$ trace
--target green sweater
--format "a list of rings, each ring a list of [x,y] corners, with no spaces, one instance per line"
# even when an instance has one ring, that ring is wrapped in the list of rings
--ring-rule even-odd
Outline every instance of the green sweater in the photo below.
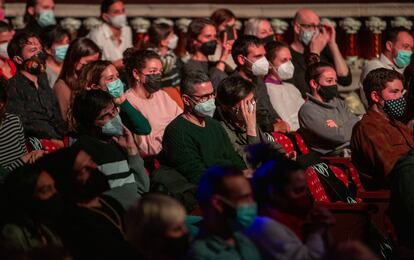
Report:
[[[120,111],[121,109],[120,115],[125,126],[132,132],[139,135],[148,135],[151,131],[151,127],[147,119],[138,111],[130,104],[128,100],[126,100],[121,104],[120,105]]]
[[[233,165],[241,170],[246,169],[243,159],[237,154],[232,145],[227,134],[218,121],[208,117],[205,118],[205,127],[198,126],[190,122],[181,116],[177,116],[166,128],[163,139],[163,150],[161,153],[160,162],[173,168],[185,176],[191,183],[198,184],[200,178],[203,172],[209,167],[215,165]]]

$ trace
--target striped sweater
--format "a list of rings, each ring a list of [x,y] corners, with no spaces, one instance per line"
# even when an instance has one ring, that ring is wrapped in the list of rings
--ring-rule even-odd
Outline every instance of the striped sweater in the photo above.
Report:
[[[27,150],[25,144],[25,139],[23,127],[19,117],[13,114],[6,113],[4,119],[0,123],[0,166],[4,168],[9,171],[11,171],[18,167],[23,165],[25,163],[20,159],[23,155],[27,154]]]

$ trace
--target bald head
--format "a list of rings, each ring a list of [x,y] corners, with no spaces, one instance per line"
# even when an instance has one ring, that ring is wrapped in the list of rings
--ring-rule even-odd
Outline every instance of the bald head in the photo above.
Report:
[[[318,15],[312,10],[307,8],[300,8],[296,13],[294,17],[294,22],[298,23],[299,24],[318,24],[320,23],[320,19]]]

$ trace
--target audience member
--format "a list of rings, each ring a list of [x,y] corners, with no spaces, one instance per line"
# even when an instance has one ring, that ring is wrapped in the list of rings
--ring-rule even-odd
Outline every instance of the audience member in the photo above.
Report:
[[[292,62],[295,68],[294,75],[290,82],[300,90],[302,97],[306,98],[306,93],[310,93],[311,89],[305,80],[305,74],[307,66],[307,60],[311,60],[315,59],[333,64],[338,76],[338,83],[343,86],[349,86],[352,82],[352,75],[338,47],[336,40],[336,32],[334,26],[328,23],[321,25],[319,16],[312,9],[302,8],[297,11],[294,17],[294,23],[293,27],[294,33],[294,42],[290,45],[292,56]]]
[[[17,64],[18,70],[17,74],[9,80],[7,89],[8,101],[6,109],[7,112],[19,116],[22,122],[25,131],[26,137],[34,137],[42,139],[62,139],[65,131],[65,123],[62,119],[60,111],[57,102],[49,85],[46,73],[45,74],[46,57],[39,39],[36,35],[27,32],[23,32],[15,35],[8,47],[8,53],[10,58]]]
[[[105,174],[108,182],[111,189],[104,193],[120,202],[125,209],[132,205],[138,197],[149,189],[149,179],[144,168],[142,158],[139,156],[138,149],[131,133],[122,123],[120,118],[118,109],[115,105],[111,96],[107,93],[101,90],[89,90],[75,97],[72,111],[74,119],[76,123],[76,129],[81,136],[74,145],[78,145],[92,157],[93,161],[97,164],[97,168]]]
[[[184,106],[184,113],[176,118],[166,127],[162,144],[163,148],[161,155],[160,162],[173,168],[182,174],[191,183],[198,184],[201,174],[209,167],[213,165],[235,165],[242,170],[247,169],[241,157],[237,154],[232,145],[225,130],[222,127],[219,122],[211,118],[215,111],[215,91],[207,75],[199,73],[187,77],[181,89]]]
[[[71,102],[73,99],[73,94],[78,86],[78,78],[83,67],[90,62],[102,59],[101,58],[101,50],[94,42],[87,38],[78,38],[70,44],[64,59],[61,71],[53,89],[55,95],[58,102],[62,117],[67,123],[68,119],[68,112]]]
[[[128,48],[132,47],[132,30],[127,24],[127,18],[123,1],[119,0],[103,0],[100,7],[101,17],[104,23],[100,26],[91,30],[88,37],[96,43],[102,49],[102,56],[104,60],[112,61],[117,68],[122,68],[123,66],[122,62],[123,52]]]
[[[265,45],[273,41],[275,41],[275,37],[273,29],[270,23],[267,19],[261,18],[252,18],[245,22],[244,35],[252,35],[257,37],[262,40],[263,44]]]
[[[256,217],[256,205],[253,199],[252,191],[248,180],[244,177],[242,172],[236,169],[229,167],[211,167],[202,177],[200,181],[198,193],[198,200],[203,216],[203,225],[201,233],[192,244],[190,249],[189,258],[192,259],[262,259],[261,255],[256,247],[241,231],[250,226],[254,221]]]
[[[162,142],[165,129],[170,122],[183,112],[176,102],[175,103],[166,92],[160,91],[162,82],[161,81],[162,65],[160,56],[151,50],[141,50],[129,49],[124,56],[125,69],[129,79],[131,88],[127,92],[125,96],[135,109],[143,114],[148,120],[151,127],[151,133],[145,136],[140,136],[139,146],[140,154],[145,157],[150,156],[155,156],[162,150]]]
[[[9,42],[10,42],[13,37],[15,33],[15,32],[11,25],[8,23],[4,21],[0,21],[0,78],[4,78],[4,79],[8,80],[14,76],[16,72],[16,67],[11,59],[9,59],[8,53],[7,51]]]
[[[24,31],[40,35],[42,28],[47,26],[56,24],[56,21],[54,11],[55,5],[54,0],[26,0],[26,5],[24,17],[24,21],[26,25]]]
[[[295,68],[292,62],[292,57],[288,45],[282,42],[274,41],[266,44],[266,58],[268,59],[270,67],[269,73],[265,79],[268,94],[272,105],[276,112],[280,115],[281,119],[287,123],[291,131],[295,131],[299,128],[298,113],[301,106],[303,105],[304,101],[299,90],[293,85],[285,81],[293,77]]]
[[[308,100],[302,106],[299,111],[299,115],[300,133],[310,149],[320,154],[341,154],[344,148],[348,147],[351,137],[353,125],[360,119],[350,112],[343,100],[337,97],[338,95],[337,77],[334,67],[328,63],[322,62],[311,64],[306,72],[306,81],[308,84],[311,92],[307,94]]]
[[[57,25],[53,25],[44,28],[40,37],[44,45],[44,49],[47,55],[46,66],[46,71],[48,78],[49,86],[53,88],[58,77],[61,71],[62,67],[69,45],[70,39],[70,34],[61,27]]]
[[[126,236],[130,243],[136,248],[149,260],[156,259],[182,259],[186,253],[190,242],[188,232],[185,221],[186,217],[186,213],[184,207],[178,202],[170,197],[163,195],[154,193],[145,195],[134,204],[129,210],[126,215],[125,224],[127,231]]]
[[[413,122],[414,116],[414,52],[411,56],[410,63],[405,69],[403,74],[404,76],[404,88],[405,88],[407,92],[406,96],[407,102],[407,110],[404,120],[405,118],[404,122],[409,122],[408,126],[414,129],[414,120]]]

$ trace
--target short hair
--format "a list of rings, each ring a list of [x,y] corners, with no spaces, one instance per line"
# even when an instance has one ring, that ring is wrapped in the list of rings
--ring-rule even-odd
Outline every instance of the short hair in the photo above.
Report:
[[[231,10],[223,8],[222,9],[218,9],[213,12],[210,18],[216,25],[217,27],[224,22],[229,21],[227,20],[235,19],[236,17],[234,13]]]
[[[192,54],[196,51],[193,45],[193,41],[196,40],[206,26],[210,25],[216,28],[216,24],[211,20],[207,18],[198,18],[193,20],[190,24],[188,28],[187,37],[187,51]]]
[[[268,60],[271,62],[275,59],[277,55],[276,54],[280,49],[285,48],[289,48],[289,46],[285,43],[281,41],[271,41],[265,45],[266,55],[267,60]]]
[[[49,49],[52,47],[53,43],[60,41],[66,36],[70,39],[70,35],[69,32],[64,29],[59,25],[51,25],[42,29],[42,33],[41,33],[40,37],[44,46],[44,47]]]
[[[141,73],[143,69],[144,69],[148,60],[155,59],[161,60],[160,56],[155,52],[151,50],[141,50],[137,48],[131,47],[124,51],[123,56],[123,61],[128,80],[131,85],[135,82],[135,79],[133,75],[133,71],[134,69]]]
[[[39,36],[34,33],[26,31],[16,33],[8,45],[7,51],[10,58],[11,59],[12,59],[16,56],[21,56],[23,47],[27,44],[29,39],[35,37],[33,38],[37,38],[41,43]]]
[[[331,68],[335,70],[335,69],[331,63],[321,61],[320,62],[316,62],[308,66],[308,67],[305,73],[305,80],[308,85],[311,80],[319,81],[319,79],[321,75],[323,70],[321,69],[326,68]]]
[[[259,32],[260,25],[262,22],[266,21],[270,22],[267,19],[263,18],[252,18],[245,22],[244,34],[247,35],[251,35],[258,36]]]
[[[112,5],[117,2],[119,2],[122,0],[104,0],[101,2],[100,9],[101,14],[106,13],[108,12],[111,6]]]
[[[151,44],[155,47],[159,47],[158,46],[162,40],[166,39],[170,34],[170,33],[174,31],[172,26],[165,23],[160,23],[156,24],[153,24],[150,28],[148,32],[149,40]]]
[[[185,94],[190,96],[194,94],[196,92],[195,89],[196,85],[211,81],[207,74],[199,72],[192,73],[186,76],[184,80],[180,90],[182,95]]]
[[[26,4],[24,18],[24,23],[27,24],[31,23],[34,19],[35,20],[34,16],[28,12],[28,8],[33,7],[35,7],[37,3],[37,0],[26,0]]]
[[[251,35],[244,35],[240,37],[234,42],[234,43],[232,47],[232,57],[236,64],[236,65],[240,66],[239,61],[238,63],[237,57],[240,55],[244,55],[242,56],[247,57],[248,53],[248,48],[252,46],[258,47],[263,44],[262,40],[255,36]]]
[[[221,81],[217,89],[217,94],[216,99],[218,104],[230,107],[233,107],[246,97],[247,95],[253,91],[254,87],[252,82],[245,79],[238,75],[236,76],[231,76]]]
[[[232,177],[244,177],[243,173],[239,170],[232,166],[213,166],[206,170],[206,172],[202,176],[199,183],[197,195],[197,199],[201,209],[206,210],[210,205],[210,200],[214,194],[218,194],[227,197],[228,195],[228,191],[224,184],[224,179]]]
[[[105,109],[109,104],[113,104],[113,100],[110,94],[102,90],[92,90],[88,91],[83,91],[80,95],[75,96],[72,107],[72,117],[74,121],[76,129],[81,134],[86,133],[84,134],[90,133],[91,129],[96,128],[95,121],[103,109]]]
[[[384,68],[379,68],[369,72],[363,81],[363,87],[364,93],[370,105],[372,104],[371,95],[373,91],[381,92],[382,90],[386,88],[386,84],[395,80],[399,80],[404,81],[404,77],[398,72],[397,71]]]
[[[143,254],[149,258],[153,258],[154,255],[159,255],[164,246],[162,240],[165,236],[166,231],[174,225],[185,219],[186,212],[183,206],[177,201],[171,197],[162,194],[152,193],[144,195],[125,213],[126,237],[129,242]],[[147,235],[151,233],[151,237]]]
[[[0,21],[0,33],[4,32],[8,32],[13,30],[13,29],[12,25],[4,21]]]
[[[405,32],[412,36],[413,37],[412,33],[407,29],[403,27],[399,26],[400,27],[394,27],[386,30],[382,35],[382,47],[384,51],[385,49],[386,43],[389,41],[393,43],[393,44],[397,41],[398,37],[401,32]]]

